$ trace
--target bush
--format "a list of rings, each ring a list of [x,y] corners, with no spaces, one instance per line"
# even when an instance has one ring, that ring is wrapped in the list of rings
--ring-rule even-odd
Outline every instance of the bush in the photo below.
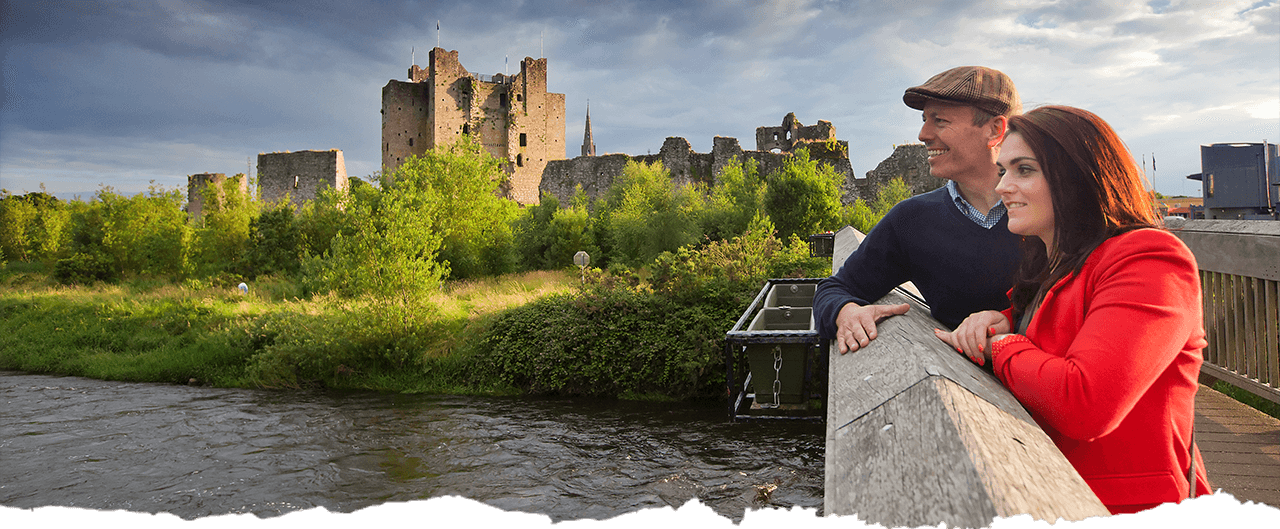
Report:
[[[64,202],[44,192],[30,193],[19,196],[11,195],[7,190],[0,190],[0,260],[45,261],[55,257],[66,241],[69,212]]]
[[[807,149],[796,150],[785,162],[782,169],[768,175],[765,196],[765,209],[777,228],[780,238],[787,239],[793,235],[806,236],[810,234],[823,232],[839,227],[841,209],[840,192],[841,177],[829,166],[810,159]]]
[[[608,243],[604,250],[609,264],[614,262],[634,268],[650,262],[663,252],[674,251],[683,246],[697,242],[700,237],[698,219],[703,206],[701,193],[690,186],[677,186],[671,179],[669,172],[658,162],[650,164],[631,161],[625,166],[621,179],[610,188],[604,202],[598,206],[601,230]]]
[[[248,239],[243,268],[246,277],[253,278],[263,275],[275,274],[294,275],[300,270],[302,251],[302,237],[295,220],[294,207],[286,201],[267,208],[250,221]]]
[[[206,277],[228,274],[240,275],[245,273],[244,260],[249,246],[250,226],[258,214],[258,204],[238,185],[246,176],[239,174],[225,180],[219,185],[206,185],[201,190],[203,205],[200,218],[192,219],[194,226],[190,249],[190,265],[195,276]]]
[[[78,252],[67,258],[58,260],[53,270],[53,278],[63,285],[80,284],[88,285],[97,282],[114,282],[120,278],[117,271],[109,256],[99,253],[88,253]]]

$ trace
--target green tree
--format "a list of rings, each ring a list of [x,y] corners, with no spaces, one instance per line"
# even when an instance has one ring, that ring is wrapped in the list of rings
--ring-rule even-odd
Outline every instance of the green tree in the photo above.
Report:
[[[764,202],[767,186],[764,178],[759,174],[758,163],[753,159],[748,158],[743,160],[733,159],[723,169],[710,193],[702,219],[702,232],[710,241],[725,240],[743,234],[756,216],[767,215],[764,209]]]
[[[246,176],[241,173],[218,184],[205,185],[200,191],[203,201],[201,216],[192,220],[193,226],[190,260],[194,275],[205,277],[231,273],[244,274],[244,260],[250,244],[250,225],[259,213],[259,206],[239,184]]]
[[[784,163],[783,167],[767,177],[768,187],[765,194],[765,208],[777,228],[779,238],[787,239],[794,235],[805,236],[835,228],[841,219],[840,186],[842,178],[831,166],[810,159],[807,149],[796,150]]]
[[[42,191],[15,196],[0,188],[0,259],[25,261],[48,260],[55,258],[66,242],[69,213],[66,203]]]
[[[302,237],[295,220],[294,208],[287,200],[267,207],[256,217],[252,219],[249,226],[248,245],[244,261],[244,272],[247,277],[272,274],[294,275],[299,271],[302,253]]]
[[[702,208],[702,195],[690,186],[676,186],[667,171],[659,161],[652,164],[630,161],[624,168],[623,173],[607,193],[601,218],[608,244],[607,252],[610,262],[635,268],[646,264],[665,251],[674,251],[683,246],[697,242],[699,237],[698,215]]]
[[[463,278],[502,274],[514,271],[517,258],[510,224],[519,214],[519,205],[498,195],[498,190],[507,180],[498,162],[468,135],[464,137],[454,144],[437,147],[419,156],[411,157],[384,178],[383,187],[393,190],[410,187],[439,197],[434,211],[438,217],[432,228],[442,241],[439,260],[446,262],[453,278]]]
[[[573,256],[580,250],[598,258],[599,251],[595,246],[585,194],[579,185],[575,191],[575,199],[562,209],[558,198],[550,194],[544,194],[538,205],[529,206],[513,224],[517,247],[521,258],[521,268],[528,270],[549,270],[565,268],[573,263]]]
[[[186,213],[182,207],[185,199],[179,190],[163,188],[152,184],[146,192],[127,197],[117,194],[110,186],[100,189],[94,199],[100,209],[101,233],[101,247],[122,273],[180,276],[186,267],[186,252],[191,236]]]

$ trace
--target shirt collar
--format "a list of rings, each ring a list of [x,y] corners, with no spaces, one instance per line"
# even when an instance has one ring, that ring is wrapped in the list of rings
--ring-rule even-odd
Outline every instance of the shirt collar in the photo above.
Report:
[[[948,192],[956,206],[964,216],[984,228],[989,229],[996,225],[1000,220],[1006,211],[1006,207],[1002,201],[998,201],[990,210],[985,213],[979,211],[974,207],[959,193],[958,186],[954,180],[948,180],[946,186]]]

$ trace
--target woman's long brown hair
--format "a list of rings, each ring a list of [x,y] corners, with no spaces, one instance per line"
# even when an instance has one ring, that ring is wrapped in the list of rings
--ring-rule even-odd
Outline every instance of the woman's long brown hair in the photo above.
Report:
[[[1133,229],[1160,226],[1152,196],[1145,188],[1142,174],[1129,150],[1110,126],[1098,116],[1086,110],[1064,106],[1043,106],[1009,119],[1009,134],[1019,134],[1033,152],[1048,183],[1054,211],[1054,247],[1047,252],[1044,244],[1037,237],[1022,237],[1022,258],[1011,297],[1015,322],[1043,289],[1047,289],[1063,277],[1079,271],[1092,251],[1108,238]]]

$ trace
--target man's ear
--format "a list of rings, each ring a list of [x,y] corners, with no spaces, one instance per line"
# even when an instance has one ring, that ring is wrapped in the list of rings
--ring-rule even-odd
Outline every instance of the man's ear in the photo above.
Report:
[[[995,116],[984,126],[988,141],[988,148],[994,148],[999,146],[1002,142],[1008,130],[1008,116]]]

